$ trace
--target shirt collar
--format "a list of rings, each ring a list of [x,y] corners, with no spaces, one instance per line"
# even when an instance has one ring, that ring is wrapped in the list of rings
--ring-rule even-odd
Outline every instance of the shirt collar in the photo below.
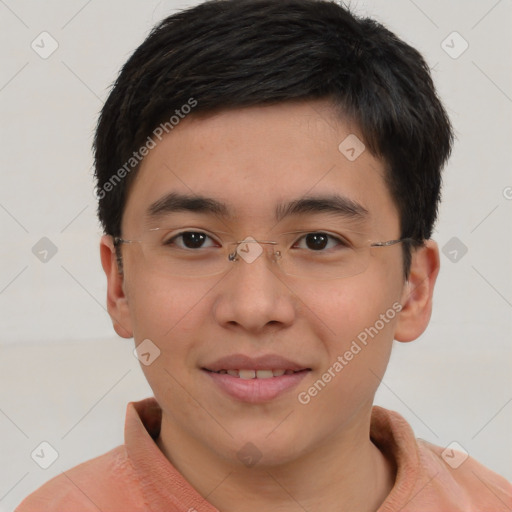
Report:
[[[184,478],[158,448],[156,441],[160,433],[162,411],[155,398],[151,397],[138,402],[130,402],[127,407],[125,430],[125,444],[129,458],[138,476],[142,492],[149,508],[157,510],[187,512],[194,508],[203,512],[218,512],[218,510],[205,500]],[[414,433],[408,423],[399,414],[374,405],[371,417],[370,438],[396,469],[396,478],[394,486],[383,504],[379,508],[379,512],[393,511],[395,504],[407,502],[408,497],[418,481],[420,458]],[[172,503],[175,509],[169,509]]]

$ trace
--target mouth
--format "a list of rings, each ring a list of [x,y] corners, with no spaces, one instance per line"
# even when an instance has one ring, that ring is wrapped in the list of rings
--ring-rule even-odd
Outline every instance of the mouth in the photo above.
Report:
[[[308,371],[312,370],[309,368],[299,370],[285,369],[260,369],[256,370],[252,369],[222,369],[218,371],[211,370],[207,368],[202,368],[208,372],[224,375],[226,374],[232,377],[239,378],[244,380],[261,379],[269,379],[275,377],[280,377],[284,375],[291,375]]]
[[[311,369],[307,368],[298,370],[286,369],[223,369],[214,371],[206,368],[201,368],[202,372],[210,381],[208,385],[213,382],[215,390],[220,391],[223,397],[228,397],[238,402],[243,402],[251,404],[257,404],[269,402],[281,396],[284,396],[298,386],[301,381],[307,376]]]
[[[244,354],[233,354],[200,366],[201,371],[209,380],[209,385],[214,384],[214,390],[222,392],[223,398],[227,396],[238,401],[253,403],[268,402],[296,387],[303,378],[313,369],[278,354],[270,353],[254,357]]]

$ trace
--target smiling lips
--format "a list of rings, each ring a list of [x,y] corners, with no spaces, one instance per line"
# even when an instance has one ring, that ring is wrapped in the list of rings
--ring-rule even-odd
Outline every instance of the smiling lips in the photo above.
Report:
[[[301,370],[295,371],[288,369],[264,369],[260,370],[246,369],[231,369],[227,370],[223,369],[212,373],[224,374],[228,374],[233,377],[237,377],[245,380],[256,379],[266,379],[274,377],[279,377],[283,375],[290,375],[306,370]]]
[[[222,358],[201,368],[213,379],[219,388],[232,397],[245,402],[256,403],[272,400],[283,392],[296,386],[311,369],[277,355],[267,355],[255,358],[251,358],[244,355],[238,354]]]
[[[224,357],[203,367],[207,371],[218,373],[224,373],[244,379],[262,378],[262,379],[280,376],[310,369],[306,366],[299,364],[277,355],[273,354],[269,354],[253,358],[240,354],[236,354],[230,356]]]

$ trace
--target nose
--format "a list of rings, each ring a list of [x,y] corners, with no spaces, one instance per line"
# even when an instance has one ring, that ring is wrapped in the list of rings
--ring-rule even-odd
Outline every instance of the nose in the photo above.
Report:
[[[290,326],[295,319],[297,304],[293,292],[285,285],[285,275],[280,273],[279,267],[273,260],[274,246],[265,244],[252,243],[239,246],[236,261],[231,263],[232,267],[216,288],[218,295],[214,304],[214,315],[217,322],[224,327],[232,328],[236,327],[255,333],[260,333],[266,329],[268,330]]]

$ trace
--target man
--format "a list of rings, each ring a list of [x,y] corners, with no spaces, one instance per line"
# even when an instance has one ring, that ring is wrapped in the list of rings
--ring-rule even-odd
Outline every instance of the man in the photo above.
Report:
[[[117,334],[135,340],[142,367],[156,397],[128,405],[124,445],[64,473],[27,498],[17,510],[75,510],[284,511],[511,510],[512,490],[506,480],[469,458],[455,470],[444,462],[441,448],[416,439],[406,421],[396,413],[373,406],[374,395],[388,363],[393,339],[406,343],[417,338],[428,326],[439,263],[438,246],[430,238],[437,214],[442,168],[450,153],[453,131],[421,55],[373,20],[357,18],[335,2],[308,0],[230,0],[208,2],[171,16],[158,25],[126,63],[102,111],[94,143],[100,219],[106,232],[101,241],[101,258],[108,282],[107,306]]]

